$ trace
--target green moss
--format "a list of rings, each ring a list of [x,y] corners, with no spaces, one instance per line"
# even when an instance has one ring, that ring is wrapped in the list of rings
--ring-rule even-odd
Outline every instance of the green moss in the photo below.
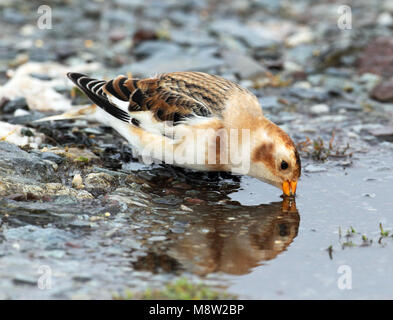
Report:
[[[215,290],[202,283],[195,284],[191,283],[185,278],[180,278],[176,281],[168,284],[162,289],[153,289],[149,288],[142,292],[133,292],[128,290],[122,295],[115,295],[113,298],[117,300],[129,300],[133,299],[152,300],[209,300],[232,299],[236,299],[237,297],[224,292]]]
[[[85,157],[81,156],[77,158],[73,161],[77,162],[88,163],[89,161],[89,159]]]

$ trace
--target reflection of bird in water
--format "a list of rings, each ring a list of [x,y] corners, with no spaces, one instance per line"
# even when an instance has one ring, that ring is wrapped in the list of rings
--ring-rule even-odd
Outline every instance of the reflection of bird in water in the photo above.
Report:
[[[241,275],[249,272],[264,261],[273,259],[280,253],[286,249],[297,235],[300,218],[294,201],[286,198],[282,202],[272,203],[267,205],[251,206],[242,206],[236,203],[226,206],[215,206],[210,208],[208,214],[202,214],[207,208],[200,207],[200,212],[194,213],[190,225],[184,234],[173,234],[170,243],[166,243],[162,251],[156,247],[151,249],[148,255],[140,259],[134,264],[135,268],[153,271],[157,268],[156,263],[165,265],[166,271],[180,269],[201,275],[218,272]]]
[[[84,118],[101,122],[114,128],[140,153],[157,160],[183,167],[204,171],[222,171],[237,172],[249,175],[272,185],[281,188],[286,195],[295,194],[298,180],[301,172],[300,158],[295,146],[290,137],[279,127],[265,117],[257,98],[249,91],[235,83],[221,77],[199,72],[173,72],[146,79],[138,79],[121,76],[109,81],[94,79],[78,73],[69,73],[68,76],[88,97],[95,105],[40,120],[52,120]]]

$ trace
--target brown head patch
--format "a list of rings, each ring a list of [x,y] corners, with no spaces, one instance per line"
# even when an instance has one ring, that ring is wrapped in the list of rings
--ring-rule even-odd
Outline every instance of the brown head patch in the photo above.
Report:
[[[265,143],[258,147],[254,152],[252,156],[252,161],[255,162],[263,162],[268,168],[273,169],[275,168],[274,161],[273,153],[274,149],[274,144],[272,143]]]
[[[294,174],[298,177],[296,178],[299,178],[301,174],[301,162],[299,154],[295,146],[295,150],[296,166],[296,170]]]

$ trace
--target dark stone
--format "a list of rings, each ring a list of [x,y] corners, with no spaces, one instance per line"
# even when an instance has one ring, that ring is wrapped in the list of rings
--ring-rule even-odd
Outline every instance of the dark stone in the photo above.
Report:
[[[315,100],[318,101],[326,101],[328,98],[328,94],[327,92],[323,90],[309,89],[293,87],[289,89],[290,96],[291,95],[301,99]]]
[[[9,101],[4,100],[2,100],[7,102],[0,104],[0,108],[1,108],[3,113],[12,113],[16,111],[14,110],[21,109],[28,110],[28,108],[26,100],[24,97],[20,97],[13,100],[7,100]]]
[[[379,84],[374,87],[370,94],[372,98],[378,101],[383,102],[393,102],[393,77],[388,80],[389,81],[379,83]]]
[[[64,160],[62,157],[52,152],[42,152],[41,154],[41,158],[44,160],[48,160],[53,162],[57,164],[61,164]]]
[[[373,73],[384,76],[389,77],[393,74],[393,41],[389,38],[379,38],[375,40],[372,40],[364,49],[357,61],[359,73]]]
[[[51,180],[47,177],[52,177],[53,169],[50,165],[45,163],[38,155],[24,151],[15,145],[4,142],[0,142],[0,167],[11,171],[15,174],[23,175],[26,177],[33,177],[39,180]]]
[[[385,126],[385,127],[373,130],[371,132],[374,136],[382,140],[393,142],[393,126]]]
[[[30,74],[31,77],[41,80],[45,81],[49,81],[53,79],[49,76],[44,74],[31,73],[33,74]]]

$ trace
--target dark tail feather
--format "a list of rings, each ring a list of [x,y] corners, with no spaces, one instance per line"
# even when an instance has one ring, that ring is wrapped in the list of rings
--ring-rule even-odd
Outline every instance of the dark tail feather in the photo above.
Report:
[[[80,88],[88,97],[95,104],[100,107],[113,116],[123,121],[128,122],[130,121],[130,117],[128,113],[115,106],[109,102],[103,91],[103,86],[107,83],[103,80],[99,80],[87,77],[86,75],[78,73],[69,72],[67,75],[70,80],[74,82],[76,86]]]

